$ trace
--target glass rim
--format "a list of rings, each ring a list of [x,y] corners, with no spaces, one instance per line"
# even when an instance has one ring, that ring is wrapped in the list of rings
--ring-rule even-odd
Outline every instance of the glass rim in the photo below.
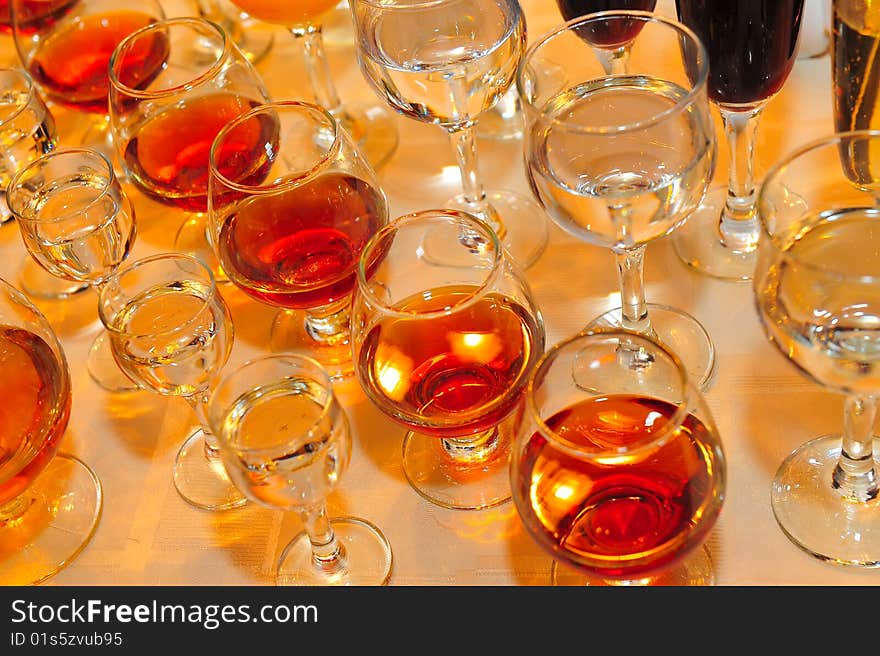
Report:
[[[309,436],[314,435],[318,427],[338,405],[330,375],[322,365],[313,357],[300,353],[275,353],[249,359],[222,375],[210,398],[208,417],[213,432],[221,441],[226,443],[237,453],[257,454],[262,453],[274,453],[285,446],[280,444],[268,447],[250,448],[241,446],[226,439],[224,433],[216,424],[215,401],[218,397],[218,392],[235,377],[241,375],[250,368],[266,362],[289,361],[299,368],[305,370],[304,364],[309,366],[312,371],[304,371],[305,376],[316,380],[327,394],[322,404],[321,412],[307,428],[300,432],[298,436]],[[248,392],[263,389],[267,384],[256,384],[247,388]],[[291,376],[274,378],[273,383]],[[230,404],[224,404],[225,409]],[[236,398],[241,398],[241,393]]]
[[[312,179],[325,168],[328,162],[336,156],[341,148],[341,135],[338,123],[328,110],[316,104],[304,101],[288,100],[261,104],[227,122],[214,138],[209,153],[209,180],[214,177],[231,190],[244,192],[270,194],[296,187]],[[215,163],[215,153],[218,146],[229,133],[243,122],[269,110],[277,110],[295,108],[322,116],[333,129],[333,141],[329,148],[313,166],[285,179],[280,183],[268,185],[250,185],[233,182],[219,171]],[[212,194],[208,193],[209,201]]]
[[[106,283],[99,290],[98,314],[102,323],[109,333],[128,336],[132,338],[142,338],[167,335],[177,332],[195,322],[202,313],[215,298],[219,298],[219,293],[213,273],[201,260],[188,254],[172,252],[170,253],[160,253],[144,257],[124,264],[106,278]],[[127,274],[159,261],[174,261],[174,260],[187,262],[197,266],[202,272],[206,273],[210,284],[208,297],[202,299],[199,309],[189,318],[174,327],[156,332],[138,333],[132,333],[115,327],[110,320],[119,313],[114,313],[112,317],[107,317],[105,309],[105,296],[111,288],[113,280],[118,282]]]
[[[679,430],[688,415],[693,394],[699,393],[694,386],[680,357],[665,345],[640,333],[619,327],[599,328],[581,331],[552,345],[544,352],[535,365],[530,375],[524,392],[526,411],[535,425],[538,433],[566,454],[579,460],[609,464],[617,458],[643,454],[662,446]],[[562,437],[547,425],[538,409],[535,397],[536,384],[541,376],[546,373],[559,355],[567,348],[594,337],[599,339],[616,337],[640,340],[663,352],[673,363],[680,375],[682,398],[675,406],[676,410],[661,429],[650,439],[633,448],[628,447],[608,448],[595,451],[586,451]],[[595,396],[603,396],[600,390]]]
[[[108,76],[111,88],[130,97],[142,99],[153,99],[166,97],[198,86],[215,75],[229,57],[232,50],[227,33],[220,25],[206,18],[190,16],[179,16],[159,20],[142,27],[127,35],[114,49],[111,55],[108,66]],[[180,25],[208,27],[220,37],[222,46],[214,62],[205,70],[183,83],[154,91],[134,89],[128,86],[119,80],[116,73],[116,67],[117,61],[132,43],[147,33],[162,30],[167,32],[167,28]]]
[[[357,274],[357,290],[374,306],[382,310],[383,315],[388,317],[428,319],[446,316],[466,309],[478,301],[497,278],[502,267],[503,255],[502,248],[498,236],[488,223],[465,211],[445,209],[426,209],[403,215],[381,227],[365,244],[358,259]],[[444,309],[427,312],[410,312],[395,309],[385,302],[377,298],[370,288],[367,278],[367,267],[370,262],[370,255],[377,247],[379,243],[389,235],[398,232],[400,227],[424,221],[435,217],[439,217],[467,223],[489,237],[493,253],[492,266],[483,279],[464,299]]]
[[[676,30],[690,39],[698,48],[700,66],[696,77],[686,95],[676,101],[674,105],[655,114],[649,118],[622,125],[585,126],[554,118],[550,123],[563,125],[571,132],[582,134],[616,134],[644,129],[653,125],[695,103],[707,85],[709,72],[709,60],[707,51],[703,42],[695,32],[679,21],[655,13],[638,10],[608,10],[584,15],[565,22],[545,33],[527,48],[517,68],[516,75],[516,85],[521,103],[535,115],[542,116],[545,112],[544,107],[537,107],[524,93],[526,69],[538,51],[558,37],[572,32],[574,28],[597,21],[615,17],[649,23],[663,24]],[[606,78],[616,77],[607,74]]]
[[[0,128],[19,117],[24,110],[28,107],[33,99],[38,96],[35,82],[33,78],[25,69],[13,66],[10,67],[0,67],[0,74],[7,73],[11,73],[22,79],[25,83],[27,91],[27,95],[25,99],[10,115],[0,119]]]
[[[848,274],[837,270],[832,266],[813,263],[805,260],[787,250],[789,242],[782,239],[778,231],[772,230],[768,223],[767,213],[762,210],[771,188],[781,183],[777,179],[783,176],[790,166],[804,156],[828,147],[837,146],[845,142],[853,142],[859,140],[876,140],[880,144],[880,128],[836,132],[814,139],[791,151],[778,160],[767,170],[759,190],[756,205],[762,237],[766,238],[774,250],[780,253],[785,260],[792,261],[804,269],[817,272],[827,277],[854,282],[861,284],[880,282],[880,275]],[[819,216],[825,213],[808,211],[808,216]],[[806,224],[801,221],[796,224],[802,228]]]
[[[118,179],[112,165],[105,155],[95,149],[84,147],[67,147],[55,149],[41,156],[18,171],[11,180],[6,189],[6,196],[10,210],[15,216],[19,220],[29,224],[42,225],[64,222],[89,210],[109,194]],[[54,160],[66,155],[76,155],[97,156],[98,160],[105,166],[108,176],[99,194],[82,207],[51,218],[41,218],[23,214],[20,208],[16,208],[14,190],[26,174],[38,168],[50,160]]]

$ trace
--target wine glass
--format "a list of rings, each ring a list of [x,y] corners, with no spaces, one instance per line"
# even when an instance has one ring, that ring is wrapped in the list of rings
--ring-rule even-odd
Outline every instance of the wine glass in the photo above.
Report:
[[[684,226],[673,237],[674,248],[681,260],[701,273],[722,279],[746,281],[752,278],[757,257],[756,246],[761,231],[756,211],[756,186],[754,182],[754,154],[757,129],[763,109],[784,84],[795,62],[804,0],[751,0],[747,2],[712,3],[705,0],[676,0],[678,18],[703,39],[710,57],[709,98],[720,110],[729,156],[728,185],[712,187]]]
[[[203,18],[183,17],[156,22],[129,35],[114,49],[109,66],[110,87],[109,102],[111,130],[121,165],[131,182],[148,197],[161,203],[182,209],[192,214],[182,225],[175,238],[175,250],[193,254],[209,264],[222,279],[223,273],[216,264],[207,224],[207,197],[209,153],[214,137],[228,121],[269,100],[260,76],[221,27]],[[162,51],[164,64],[160,72],[148,81],[137,79],[134,85],[130,73],[139,61]],[[206,57],[205,43],[212,44],[211,57]]]
[[[708,62],[703,44],[688,28],[668,18],[640,11],[616,11],[593,14],[568,22],[547,34],[531,46],[519,68],[518,83],[526,114],[525,156],[531,190],[558,225],[579,239],[612,250],[616,258],[622,307],[610,310],[591,322],[589,326],[620,326],[660,339],[682,358],[696,383],[704,388],[710,384],[716,364],[712,340],[697,319],[680,309],[646,302],[643,275],[644,254],[648,244],[678,229],[699,203],[712,177],[715,163],[715,139],[706,93]],[[629,33],[628,74],[607,75],[603,58],[583,35]],[[649,372],[650,358],[626,350],[631,366]]]
[[[68,367],[64,352],[48,321],[26,297],[4,280],[0,279],[0,358],[3,374],[0,378],[0,396],[3,400],[0,416],[0,585],[28,585],[44,581],[71,562],[88,544],[99,522],[103,499],[101,486],[96,473],[75,456],[57,453],[69,420],[71,405],[71,386]]]
[[[449,134],[454,146],[464,192],[447,202],[446,206],[471,213],[488,222],[519,265],[526,268],[539,258],[547,245],[548,231],[543,211],[531,198],[506,190],[484,190],[478,172],[475,130],[479,120],[509,89],[526,44],[526,22],[517,0],[352,0],[361,70],[379,95],[396,111],[410,118],[443,127]],[[445,253],[428,253],[442,263]]]
[[[223,463],[236,485],[252,500],[270,508],[298,511],[305,528],[285,546],[276,569],[276,582],[280,585],[382,585],[388,582],[392,567],[392,551],[387,539],[373,524],[357,517],[327,517],[326,498],[337,486],[348,467],[351,456],[351,438],[348,418],[334,395],[330,377],[316,360],[295,354],[278,354],[252,360],[225,374],[211,396],[208,418],[220,444]]]
[[[392,157],[398,146],[398,134],[391,116],[379,106],[360,107],[343,105],[333,81],[324,47],[322,26],[324,19],[335,7],[340,0],[299,0],[295,2],[278,2],[274,0],[230,0],[236,5],[256,19],[283,26],[296,38],[303,41],[308,78],[317,104],[328,110],[354,138],[360,149],[374,168],[378,169]]]
[[[7,198],[10,209],[17,219],[24,245],[36,262],[51,274],[60,278],[86,283],[98,292],[129,254],[136,237],[135,207],[126,196],[110,162],[98,151],[87,148],[54,149],[22,169],[14,176],[7,189]],[[87,362],[88,371],[95,382],[111,392],[139,389],[117,366],[110,351],[106,332],[102,330],[91,346]]]
[[[868,567],[880,567],[880,477],[876,453],[880,451],[880,440],[872,435],[880,384],[880,276],[878,215],[880,131],[856,131],[833,134],[814,142],[781,159],[766,174],[757,203],[762,228],[753,285],[757,310],[768,339],[803,373],[826,388],[846,395],[843,434],[827,435],[810,440],[789,455],[777,470],[771,488],[771,505],[779,526],[796,545],[825,561]]]
[[[721,440],[702,394],[690,380],[681,360],[664,345],[639,333],[614,327],[580,333],[551,347],[532,372],[527,386],[525,418],[513,447],[510,472],[514,503],[527,531],[553,557],[552,582],[559,585],[709,585],[715,582],[711,558],[703,544],[722,508],[726,486],[726,462]],[[656,374],[648,378],[622,363],[616,354],[621,348],[642,350],[652,356]]]
[[[357,376],[368,398],[390,418],[410,429],[403,443],[403,467],[407,480],[420,495],[440,507],[481,510],[510,500],[507,466],[511,438],[521,416],[521,401],[528,372],[543,351],[545,336],[543,320],[524,276],[488,225],[468,213],[452,210],[426,210],[401,217],[381,229],[362,251],[352,312],[353,354]],[[429,239],[446,257],[445,265],[426,257],[424,245]],[[463,231],[475,238],[470,246],[459,239]]]
[[[219,457],[219,447],[207,421],[207,406],[210,389],[229,356],[233,341],[233,329],[230,312],[217,289],[211,271],[199,260],[189,255],[172,253],[155,255],[130,262],[119,268],[99,290],[99,315],[108,332],[113,355],[121,369],[142,388],[162,395],[183,397],[198,416],[200,427],[186,439],[176,456],[173,472],[175,488],[184,500],[195,507],[206,510],[220,510],[241,506],[246,500],[230,480]]]
[[[230,122],[215,138],[210,157],[209,210],[212,238],[221,265],[231,281],[259,302],[282,308],[273,325],[270,344],[273,351],[302,351],[318,360],[336,379],[353,374],[349,325],[351,297],[355,282],[358,257],[367,240],[387,221],[387,202],[371,167],[350,136],[324,108],[308,103],[291,101],[262,105]]]

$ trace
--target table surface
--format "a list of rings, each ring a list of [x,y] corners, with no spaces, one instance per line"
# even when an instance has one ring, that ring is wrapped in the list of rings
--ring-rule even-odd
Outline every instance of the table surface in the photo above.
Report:
[[[278,553],[302,525],[296,514],[251,505],[215,514],[191,508],[176,494],[171,481],[172,462],[179,445],[196,423],[185,400],[144,392],[117,394],[105,392],[92,382],[85,368],[86,351],[98,328],[95,297],[90,291],[65,301],[42,301],[38,303],[55,328],[68,355],[75,390],[72,416],[62,449],[77,454],[95,470],[103,484],[106,504],[95,536],[82,555],[47,583],[51,585],[269,585]],[[841,430],[843,400],[802,377],[765,339],[754,311],[750,284],[716,281],[695,273],[679,261],[666,238],[649,247],[645,271],[648,300],[687,309],[706,326],[718,353],[717,377],[706,395],[723,440],[728,460],[728,490],[722,514],[708,541],[718,585],[880,585],[880,571],[831,566],[802,552],[778,529],[769,504],[769,486],[778,465],[789,452],[812,437]],[[354,428],[352,465],[329,500],[329,513],[359,515],[380,526],[393,547],[392,585],[547,585],[551,559],[525,533],[512,503],[484,511],[451,511],[427,503],[410,488],[401,469],[402,428],[393,424],[350,382],[336,389]],[[578,241],[551,224],[549,249],[526,273],[545,318],[548,345],[574,333],[600,312],[619,304],[612,253]],[[756,166],[758,179],[773,161],[802,143],[832,131],[830,63],[828,55],[798,61],[782,92],[767,105],[759,129]],[[379,171],[379,180],[389,198],[392,216],[440,205],[458,190],[459,180],[451,147],[442,129],[397,116],[401,144],[393,160]],[[275,35],[274,47],[257,67],[274,99],[309,98],[299,43],[282,30],[259,25]],[[231,365],[263,352],[274,311],[249,299],[229,284],[221,288],[233,311],[236,339]],[[131,257],[172,250],[172,238],[185,215],[150,201],[129,188],[136,205],[139,234]],[[486,186],[528,192],[519,141],[479,140],[480,168]],[[350,35],[344,24],[328,33],[327,47],[333,74],[345,102],[378,102],[358,71]],[[14,223],[0,227],[0,276],[14,282],[25,251]],[[560,22],[553,0],[522,0],[532,39]],[[58,109],[61,145],[72,145],[81,118]],[[726,152],[720,148],[717,182],[726,179]],[[168,15],[187,13],[185,3],[165,2]],[[15,60],[8,37],[0,37],[8,64]],[[669,2],[660,1],[658,10],[669,15]]]

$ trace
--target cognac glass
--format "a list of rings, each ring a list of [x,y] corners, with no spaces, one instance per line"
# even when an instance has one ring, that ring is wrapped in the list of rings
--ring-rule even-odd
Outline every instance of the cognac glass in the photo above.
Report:
[[[814,142],[783,158],[768,171],[757,202],[762,229],[753,286],[757,310],[769,340],[804,374],[826,388],[846,396],[842,434],[827,435],[810,440],[789,455],[777,470],[771,489],[771,505],[779,526],[796,545],[825,561],[865,567],[880,567],[880,484],[879,439],[873,435],[880,381],[880,273],[878,215],[880,131],[854,131],[834,134]]]
[[[4,373],[0,377],[0,395],[4,399],[0,414],[0,585],[28,585],[42,582],[71,562],[88,544],[99,521],[103,500],[101,486],[96,474],[77,457],[57,453],[69,420],[71,405],[71,383],[65,354],[48,321],[24,295],[0,278],[0,361]]]
[[[225,374],[212,395],[209,408],[209,419],[220,444],[224,464],[234,482],[251,500],[274,509],[297,511],[305,528],[285,546],[277,567],[276,582],[280,585],[383,585],[389,581],[392,564],[391,548],[381,531],[372,524],[358,517],[327,517],[326,498],[337,486],[348,467],[351,456],[351,437],[348,419],[333,393],[331,378],[315,359],[293,354],[278,354],[253,360]]]
[[[129,254],[136,237],[135,207],[126,196],[111,164],[104,155],[93,149],[72,148],[53,150],[19,171],[7,187],[7,198],[10,209],[17,219],[24,245],[36,262],[51,274],[63,279],[86,283],[97,291],[117,269]],[[106,331],[102,331],[92,344],[87,363],[89,372],[94,381],[109,391],[121,391],[137,389],[133,382],[119,370],[110,352]]]
[[[702,394],[691,382],[680,359],[662,344],[632,331],[609,328],[583,332],[551,347],[533,371],[527,388],[525,418],[513,448],[510,473],[515,505],[529,534],[554,557],[553,584],[566,585],[710,585],[715,580],[710,555],[702,546],[720,512],[725,495],[726,465],[721,441]],[[616,353],[621,349],[640,350],[654,357],[654,375],[647,379],[621,362]]]
[[[588,326],[621,326],[661,340],[683,359],[697,384],[705,389],[711,382],[715,368],[715,350],[707,331],[697,319],[680,309],[646,302],[643,273],[645,250],[650,243],[677,230],[699,204],[713,174],[715,162],[714,128],[706,95],[709,62],[700,40],[686,27],[670,19],[640,11],[598,12],[566,23],[532,44],[518,71],[518,84],[526,113],[525,155],[531,189],[556,224],[577,238],[613,251],[617,263],[621,305],[594,319]],[[605,59],[585,36],[625,32],[629,38],[626,74],[607,74]],[[650,357],[624,352],[633,367],[647,372],[651,366]]]
[[[131,34],[119,44],[111,57],[109,71],[111,87],[109,96],[110,124],[119,160],[129,180],[149,198],[193,214],[179,229],[175,242],[175,250],[193,254],[211,265],[217,275],[222,275],[216,264],[207,224],[209,152],[214,138],[230,120],[269,100],[262,81],[254,68],[221,27],[202,18],[183,17],[160,21]],[[139,60],[158,49],[163,49],[165,63],[160,72],[146,84],[133,84],[127,71]],[[211,46],[206,55],[205,43]]]
[[[217,441],[208,427],[207,406],[211,387],[229,357],[233,342],[233,327],[229,310],[219,293],[210,270],[198,259],[184,254],[160,254],[129,262],[115,272],[100,289],[99,315],[108,332],[114,358],[125,373],[142,388],[162,395],[183,397],[196,414],[201,426],[185,440],[176,457],[173,472],[175,488],[183,499],[198,509],[221,510],[241,506],[246,500],[230,480],[220,460]]]
[[[317,359],[336,378],[353,374],[349,325],[350,308],[359,254],[370,237],[387,222],[387,202],[372,169],[352,138],[326,110],[314,104],[290,101],[263,105],[231,121],[216,138],[211,151],[209,187],[210,223],[219,261],[230,280],[256,300],[282,309],[273,325],[270,343],[273,351],[301,351]]]
[[[439,506],[462,509],[481,509],[499,504],[511,498],[507,472],[510,441],[520,419],[523,393],[528,373],[544,349],[544,321],[522,273],[488,225],[469,214],[453,210],[429,210],[403,216],[381,229],[363,250],[358,271],[358,287],[352,307],[353,355],[358,378],[368,398],[392,419],[410,429],[403,444],[403,468],[408,481],[420,495]],[[445,265],[426,256],[424,245],[428,242],[445,255]],[[470,235],[470,244],[462,243],[461,235]]]

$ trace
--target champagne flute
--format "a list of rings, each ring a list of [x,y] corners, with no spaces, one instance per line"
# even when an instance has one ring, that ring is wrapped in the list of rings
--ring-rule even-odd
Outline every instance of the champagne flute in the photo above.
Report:
[[[843,434],[826,435],[810,440],[788,455],[777,471],[771,487],[771,506],[780,528],[798,547],[827,562],[868,567],[880,566],[880,482],[879,441],[873,434],[880,384],[880,277],[878,214],[880,131],[855,131],[834,134],[813,142],[779,160],[766,174],[757,202],[762,229],[753,286],[757,310],[767,337],[800,371],[829,390],[846,395]]]
[[[329,111],[353,137],[371,165],[377,170],[392,157],[398,146],[398,134],[392,118],[379,106],[362,107],[343,105],[331,75],[323,41],[323,21],[326,15],[334,9],[340,0],[299,0],[295,2],[278,2],[274,0],[230,0],[236,5],[256,19],[283,26],[296,38],[303,42],[308,75],[316,103]]]
[[[453,210],[428,210],[400,217],[378,231],[362,251],[352,312],[353,355],[358,378],[366,394],[390,418],[410,429],[403,444],[403,469],[412,487],[429,502],[452,509],[480,509],[495,506],[510,499],[507,465],[511,437],[521,416],[521,401],[528,372],[543,350],[545,336],[543,320],[523,274],[487,224],[466,213]],[[443,265],[424,255],[428,241],[446,256]],[[459,236],[470,233],[479,247],[463,243]]]
[[[382,532],[371,523],[356,517],[327,517],[326,498],[337,486],[348,467],[351,456],[351,437],[348,419],[333,392],[330,376],[314,359],[294,354],[280,354],[255,359],[225,374],[212,394],[209,409],[210,424],[219,441],[224,464],[236,485],[252,500],[270,508],[297,511],[306,527],[285,546],[276,569],[276,584],[281,585],[385,585],[390,578],[392,565],[391,547]]]
[[[709,99],[720,109],[729,155],[728,182],[726,186],[712,188],[684,226],[673,237],[673,244],[680,259],[701,273],[722,279],[745,281],[752,279],[757,256],[756,248],[761,231],[756,211],[757,190],[754,181],[754,155],[756,135],[763,109],[782,87],[789,75],[795,62],[804,0],[741,0],[734,2],[711,0],[675,0],[679,19],[700,36],[709,53],[710,71],[708,86]]]
[[[526,417],[514,445],[510,472],[514,503],[528,533],[553,556],[552,581],[560,585],[711,585],[715,579],[710,556],[702,546],[722,508],[726,487],[726,460],[721,440],[701,392],[692,383],[680,359],[664,345],[643,335],[620,329],[600,329],[582,332],[551,347],[530,375],[526,395]],[[621,362],[616,353],[622,348],[637,348],[651,355],[655,372],[647,378]]]
[[[224,276],[216,261],[208,229],[207,200],[209,153],[213,139],[228,121],[269,100],[260,76],[221,27],[202,18],[182,17],[156,22],[129,35],[114,49],[109,66],[110,87],[109,102],[111,131],[121,165],[129,180],[149,198],[192,214],[179,229],[175,239],[175,250],[193,254],[209,264],[218,276]],[[160,49],[164,52],[164,64],[160,72],[146,83],[133,84],[128,71],[147,54]],[[212,45],[206,58],[205,43]]]
[[[12,179],[7,189],[7,196],[10,209],[17,219],[24,245],[36,262],[54,276],[88,284],[97,292],[128,256],[136,238],[135,208],[126,196],[110,162],[98,151],[85,148],[55,149],[22,169]],[[130,391],[138,388],[117,366],[109,349],[106,331],[102,330],[91,346],[87,362],[88,370],[93,380],[109,391]]]
[[[230,122],[215,139],[210,156],[209,209],[212,237],[219,261],[230,280],[250,296],[263,303],[282,308],[273,324],[269,347],[274,351],[301,351],[319,360],[335,380],[353,374],[349,324],[351,297],[355,282],[358,257],[367,240],[387,221],[387,202],[371,167],[354,142],[327,110],[310,103],[290,101],[262,105]]]
[[[352,0],[358,44],[358,58],[362,71],[377,93],[396,111],[410,118],[443,127],[449,134],[454,146],[464,192],[447,202],[446,206],[473,214],[489,224],[520,266],[528,267],[538,259],[546,247],[548,232],[543,210],[530,198],[507,190],[485,190],[479,177],[475,131],[479,120],[510,88],[526,42],[526,22],[517,0]],[[442,263],[446,254],[430,252],[430,256]],[[472,235],[461,235],[464,241],[471,240]]]
[[[622,307],[610,310],[592,321],[589,326],[619,326],[658,338],[682,358],[700,388],[709,387],[715,370],[715,347],[699,320],[680,309],[646,302],[643,275],[646,245],[677,230],[699,204],[713,174],[715,162],[714,128],[705,94],[709,63],[698,36],[676,21],[647,12],[616,11],[588,15],[553,30],[531,46],[518,72],[518,84],[526,111],[525,153],[531,189],[558,225],[581,240],[613,250],[616,259]],[[628,74],[607,75],[604,60],[583,34],[631,33],[627,62]],[[649,376],[651,363],[649,355],[632,348],[619,355]]]
[[[0,415],[0,585],[26,585],[43,582],[70,563],[89,543],[101,516],[103,496],[98,476],[77,457],[57,453],[69,420],[71,405],[71,383],[65,354],[48,321],[26,297],[4,280],[0,279],[0,361],[3,371],[0,381],[0,396],[4,400]]]
[[[207,419],[207,406],[211,387],[229,357],[233,341],[233,329],[230,312],[217,289],[211,271],[200,260],[188,255],[171,253],[156,255],[129,262],[115,272],[100,289],[99,315],[108,332],[114,358],[125,373],[142,388],[162,395],[183,397],[192,408],[201,426],[185,440],[175,459],[173,478],[176,490],[187,503],[203,510],[220,510],[237,507],[245,503],[246,499],[230,480],[221,462],[216,437],[211,433]]]

